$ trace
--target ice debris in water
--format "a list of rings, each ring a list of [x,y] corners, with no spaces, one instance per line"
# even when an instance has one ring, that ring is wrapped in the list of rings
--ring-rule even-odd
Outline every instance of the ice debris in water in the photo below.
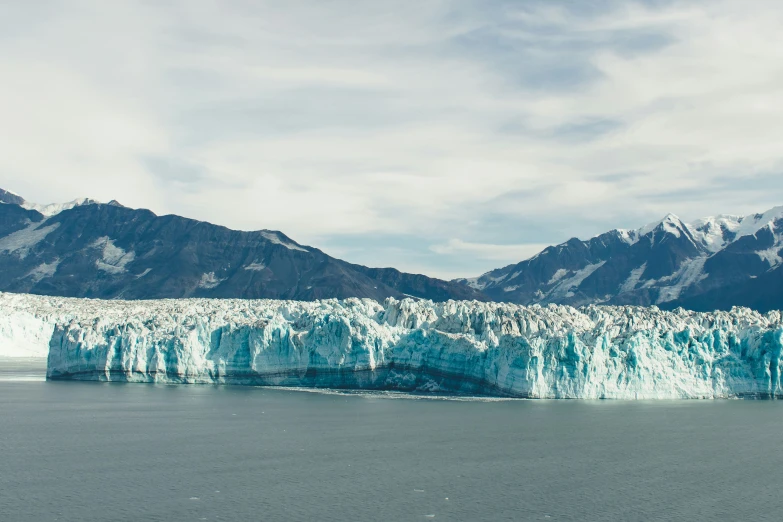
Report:
[[[699,313],[682,310],[665,312],[653,307],[616,307],[520,306],[500,303],[456,302],[434,303],[427,301],[389,299],[383,305],[371,300],[354,299],[305,302],[265,300],[203,300],[103,301],[0,293],[0,355],[23,347],[48,355],[48,378],[59,379],[178,383],[217,383],[476,394],[539,398],[610,398],[627,399],[710,398],[740,396],[783,396],[780,379],[783,332],[780,312],[759,313],[740,307],[728,312]]]

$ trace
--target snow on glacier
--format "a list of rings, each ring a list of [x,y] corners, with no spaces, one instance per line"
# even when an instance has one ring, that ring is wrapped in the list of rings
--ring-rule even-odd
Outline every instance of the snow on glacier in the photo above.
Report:
[[[729,312],[700,313],[681,310],[667,313],[656,308],[587,306],[579,309],[566,306],[522,306],[498,303],[460,302],[433,303],[428,301],[388,299],[383,305],[368,299],[327,300],[310,302],[263,300],[195,300],[111,301],[0,294],[0,355],[48,352],[48,378],[61,379],[174,383],[221,383],[333,388],[447,392],[538,398],[608,398],[629,399],[712,398],[742,396],[783,396],[780,379],[783,324],[780,311],[763,314],[739,307]]]

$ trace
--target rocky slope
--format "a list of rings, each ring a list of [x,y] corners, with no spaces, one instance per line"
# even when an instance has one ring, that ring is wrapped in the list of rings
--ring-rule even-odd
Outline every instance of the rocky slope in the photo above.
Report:
[[[654,399],[782,396],[781,373],[783,342],[783,323],[780,312],[760,313],[738,308],[730,312],[701,313],[684,311],[666,312],[655,308],[590,306],[580,309],[556,305],[527,307],[497,303],[388,300],[383,304],[367,299],[328,300],[312,302],[233,300],[106,301],[0,294],[0,350],[26,342],[48,353],[48,378],[61,379],[180,383],[223,383],[481,394],[512,397]]]
[[[149,211],[126,208],[118,203],[101,204],[92,200],[81,200],[59,205],[36,206],[9,192],[0,190],[0,290],[60,296],[137,299],[181,297],[273,298],[307,300],[326,298],[366,297],[376,299],[411,296],[436,300],[457,299],[486,299],[479,291],[460,284],[389,269],[373,269],[336,259],[315,248],[299,244],[280,232],[268,230],[244,232],[172,215],[158,216]]]
[[[747,216],[717,216],[686,224],[673,214],[638,230],[613,230],[586,241],[574,238],[562,244],[550,247],[528,260],[489,272],[475,279],[458,280],[482,291],[494,300],[524,304],[553,303],[580,305],[592,303],[645,305],[656,304],[662,308],[673,309],[679,306],[697,310],[729,309],[733,306],[746,306],[762,311],[783,308],[783,207],[776,207],[762,214]]]

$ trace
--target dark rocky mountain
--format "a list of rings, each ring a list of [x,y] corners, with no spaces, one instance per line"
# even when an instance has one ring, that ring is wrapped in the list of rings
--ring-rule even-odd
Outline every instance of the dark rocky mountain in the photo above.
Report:
[[[528,260],[489,272],[477,278],[457,280],[482,291],[492,299],[523,304],[552,303],[579,305],[594,303],[652,305],[670,309],[680,306],[696,310],[729,309],[733,306],[745,306],[762,311],[783,308],[783,207],[777,207],[765,213],[742,217],[722,216],[702,219],[688,225],[673,215],[635,231],[613,230],[586,241],[574,238],[560,245],[549,247]]]
[[[127,208],[117,203],[101,204],[91,200],[79,200],[61,205],[42,206],[31,204],[15,194],[0,189],[0,287],[2,291],[78,297],[139,299],[175,297],[271,298],[305,300],[324,298],[366,297],[380,300],[391,296],[401,298],[407,295],[439,301],[450,299],[486,299],[481,292],[465,285],[402,272],[390,268],[380,269],[351,264],[329,256],[317,249],[299,244],[280,232],[267,230],[246,232],[172,215],[158,216],[148,210]]]
[[[27,202],[23,198],[11,192],[7,191],[3,189],[0,189],[0,203],[4,203],[18,205],[23,205]]]
[[[746,306],[763,311],[783,308],[783,207],[745,217],[719,216],[685,224],[673,214],[638,230],[614,230],[585,241],[574,239],[548,248],[528,260],[489,272],[477,278],[447,281],[401,272],[392,268],[370,268],[336,259],[313,247],[301,245],[280,232],[267,230],[246,232],[172,215],[158,216],[148,210],[127,208],[114,201],[105,205],[88,199],[46,206],[32,204],[13,193],[0,189],[0,291],[66,296],[133,299],[175,297],[270,298],[308,300],[323,298],[366,297],[377,299],[411,296],[441,301],[452,299],[488,299],[526,304],[563,303],[577,306],[590,303],[652,305],[670,309],[678,306],[698,310],[728,309],[734,306]]]

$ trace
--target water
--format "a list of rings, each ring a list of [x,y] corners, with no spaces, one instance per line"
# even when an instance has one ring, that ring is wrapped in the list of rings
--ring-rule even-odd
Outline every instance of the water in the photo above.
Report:
[[[507,520],[779,520],[783,502],[778,490],[783,478],[783,453],[778,446],[783,427],[783,403],[775,401],[656,402],[391,400],[382,396],[329,394],[237,387],[42,382],[41,363],[0,363],[0,521],[251,520],[389,521],[424,520],[496,521]]]

